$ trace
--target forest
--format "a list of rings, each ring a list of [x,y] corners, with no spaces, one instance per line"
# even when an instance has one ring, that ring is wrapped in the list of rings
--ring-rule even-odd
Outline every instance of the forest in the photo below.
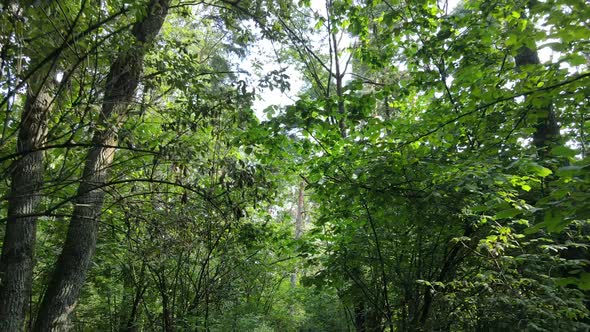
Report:
[[[292,332],[353,331],[590,331],[590,155],[590,3],[582,0],[5,0],[0,3],[0,332],[31,331],[219,331]]]

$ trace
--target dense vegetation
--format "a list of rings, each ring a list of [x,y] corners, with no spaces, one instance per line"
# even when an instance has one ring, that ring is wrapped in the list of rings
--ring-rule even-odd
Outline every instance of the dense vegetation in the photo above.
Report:
[[[396,1],[374,0],[217,0],[195,1],[167,0],[2,1],[0,16],[0,175],[0,219],[0,331],[587,331],[590,327],[590,158],[587,153],[590,128],[590,7],[585,0],[466,0],[457,4],[431,0]],[[304,86],[289,106],[269,106],[262,115],[254,111],[261,98],[272,99],[298,81]],[[266,54],[272,63],[251,55],[258,51]]]

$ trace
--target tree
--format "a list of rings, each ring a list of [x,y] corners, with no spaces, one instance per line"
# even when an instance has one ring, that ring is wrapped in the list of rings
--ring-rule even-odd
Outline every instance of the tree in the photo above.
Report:
[[[519,144],[519,140],[535,136],[537,142],[555,139],[555,122],[550,112],[544,115],[530,110],[536,108],[547,110],[552,97],[559,99],[559,90],[566,85],[574,91],[584,74],[567,78],[548,69],[526,68],[523,56],[534,39],[516,36],[513,29],[534,29],[521,13],[521,3],[500,5],[471,2],[466,3],[467,14],[449,15],[434,2],[392,5],[388,3],[374,2],[343,5],[349,30],[360,38],[354,63],[362,65],[367,72],[358,74],[361,79],[348,84],[345,102],[358,116],[347,115],[348,138],[339,141],[328,120],[330,114],[320,100],[302,99],[280,119],[303,132],[320,152],[309,154],[309,187],[314,193],[314,200],[322,202],[317,239],[323,239],[325,259],[312,262],[325,268],[320,275],[312,279],[341,288],[348,277],[363,290],[347,296],[367,299],[381,316],[373,317],[374,326],[357,323],[357,330],[383,328],[387,321],[387,297],[401,310],[393,313],[394,324],[403,330],[450,329],[454,324],[447,320],[459,310],[443,304],[452,296],[457,280],[470,279],[477,273],[494,276],[473,290],[483,299],[480,287],[489,287],[505,269],[499,259],[518,272],[499,284],[524,286],[525,280],[534,279],[536,285],[547,285],[561,298],[575,298],[577,316],[569,322],[575,326],[584,315],[579,292],[556,287],[557,278],[531,277],[538,266],[572,264],[534,249],[535,237],[524,236],[522,222],[539,223],[536,208],[526,204],[528,198],[539,192],[540,185],[551,171],[539,165],[526,154],[530,147]],[[552,308],[554,316],[541,319],[539,313],[532,313],[533,303],[548,295],[541,287],[531,291],[518,307],[520,315],[536,317],[529,326],[553,326],[564,313]],[[398,81],[370,77],[391,68],[391,63],[400,63],[406,68]],[[375,105],[384,105],[385,110],[396,109],[396,117],[385,116]],[[370,286],[389,283],[397,286],[386,292]],[[513,251],[526,246],[530,261]],[[514,325],[515,316],[505,315],[506,326]],[[477,265],[488,260],[498,266],[483,268]],[[536,146],[544,154],[550,149],[543,143]],[[532,77],[547,79],[546,83],[530,82]],[[513,55],[520,70],[508,62]],[[544,239],[545,245],[554,246],[553,240]],[[515,88],[504,84],[510,81],[518,83]],[[383,25],[373,25],[370,17]],[[515,98],[526,97],[523,104]],[[355,260],[365,252],[369,256]]]
[[[589,325],[588,198],[587,122],[589,10],[583,1],[465,1],[453,9],[447,2],[427,0],[410,2],[332,0],[324,3],[277,1],[224,1],[193,2],[156,0],[132,3],[110,0],[95,6],[90,2],[43,2],[36,6],[4,4],[0,19],[1,124],[0,153],[1,183],[2,257],[0,263],[0,311],[3,330],[41,330],[374,331],[585,330]],[[300,68],[305,86],[290,106],[267,108],[268,121],[260,122],[254,110],[259,96],[277,87],[282,93],[292,85],[289,66]],[[253,47],[273,46],[277,64],[243,63]]]
[[[54,46],[52,40],[57,28],[48,31],[35,25],[29,37],[32,42],[24,45],[27,51],[22,57],[31,57],[29,68],[18,85],[26,85],[26,94],[18,130],[18,138],[16,144],[16,152],[17,158],[11,166],[11,180],[5,231],[0,266],[0,331],[15,331],[23,328],[31,292],[38,208],[42,194],[44,164],[42,150],[47,142],[49,114],[54,103],[56,87],[55,76],[59,63],[58,57],[47,54],[43,49]],[[29,24],[28,20],[39,20],[45,23],[54,22],[50,16],[54,9],[50,6],[40,6],[40,8],[28,8],[26,3],[16,3],[6,8],[6,15],[20,23]],[[63,38],[67,39],[71,38],[82,14],[83,6],[74,18],[70,29],[67,30]],[[10,39],[23,38],[17,28],[5,38]],[[9,61],[6,57],[8,52],[5,44],[3,60],[3,66]],[[50,38],[40,39],[39,34],[48,34]],[[5,99],[4,103],[10,108],[10,101]],[[24,58],[11,59],[20,63]],[[8,115],[5,121],[5,131],[9,120]],[[40,13],[45,10],[45,15]]]
[[[35,330],[62,330],[67,322],[67,318],[75,306],[95,249],[98,231],[98,224],[104,200],[104,192],[102,188],[108,180],[108,170],[112,164],[117,143],[117,133],[122,121],[127,115],[127,108],[135,93],[142,71],[143,57],[157,35],[167,15],[169,2],[153,0],[148,4],[145,16],[133,25],[132,32],[136,42],[127,50],[122,50],[112,64],[107,78],[104,98],[97,128],[93,135],[93,146],[88,152],[75,206],[62,252],[58,260],[54,275],[44,296],[35,325]]]
[[[51,83],[54,69],[45,69],[31,76],[27,89],[27,98],[21,118],[21,128],[19,132],[17,146],[17,154],[22,155],[12,166],[11,192],[8,201],[8,212],[4,243],[2,253],[0,273],[2,282],[0,289],[0,319],[2,323],[1,330],[14,331],[22,328],[24,321],[27,303],[31,292],[37,217],[36,213],[40,200],[43,177],[43,154],[41,150],[46,142],[48,113],[53,102]]]

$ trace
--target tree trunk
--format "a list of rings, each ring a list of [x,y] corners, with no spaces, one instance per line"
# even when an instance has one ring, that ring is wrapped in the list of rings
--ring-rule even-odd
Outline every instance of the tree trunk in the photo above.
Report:
[[[535,131],[533,135],[533,142],[536,148],[539,159],[546,160],[549,156],[552,147],[556,146],[559,142],[560,138],[560,129],[552,106],[551,101],[547,101],[544,105],[535,110],[538,114],[538,119],[535,125]],[[515,58],[515,63],[518,68],[528,65],[539,65],[540,61],[537,52],[525,46],[520,48],[518,53]]]
[[[539,160],[543,162],[547,162],[550,156],[551,149],[564,143],[561,141],[560,127],[555,113],[551,101],[547,101],[538,111],[541,115],[535,125],[535,131],[533,135],[533,142],[536,148]],[[515,59],[516,66],[519,67],[527,65],[536,65],[540,64],[540,60],[537,51],[524,46],[519,51]],[[559,255],[563,259],[570,261],[588,259],[587,250],[574,247],[569,247],[565,250],[561,251]],[[584,289],[585,299],[585,307],[590,310],[590,291]],[[558,238],[558,242],[565,242],[569,240],[569,234],[562,233]],[[572,268],[567,268],[562,272],[564,277],[571,276],[570,272]],[[562,166],[567,165],[567,160],[562,159],[558,162],[558,166]],[[584,266],[585,273],[590,269],[587,264]],[[580,232],[583,236],[586,231],[583,227]],[[547,165],[554,171],[557,166]],[[549,183],[544,178],[542,183]],[[543,192],[543,197],[547,194]]]
[[[344,75],[341,71],[339,62],[340,60],[338,53],[338,44],[336,34],[332,32],[331,37],[333,46],[335,69],[335,73],[331,74],[336,80],[336,88],[338,113],[340,117],[338,123],[341,137],[344,138],[346,137],[346,115],[344,102],[343,89],[343,81]]]
[[[22,113],[16,151],[22,156],[12,166],[11,185],[10,193],[8,197],[8,208],[7,221],[0,263],[0,331],[18,331],[22,330],[31,293],[32,279],[36,234],[37,210],[40,200],[43,181],[43,151],[36,151],[46,143],[47,127],[47,114],[53,101],[50,91],[54,82],[51,78],[52,70],[41,70],[30,79],[24,109]]]
[[[295,231],[294,238],[299,239],[303,233],[304,221],[304,208],[305,203],[304,199],[305,183],[302,181],[299,186],[298,191],[297,209],[295,219]],[[297,283],[297,273],[298,275],[297,267],[295,267],[295,271],[291,274],[290,283],[291,281],[291,287],[295,288]]]
[[[139,273],[138,280],[135,280],[132,262],[130,262],[128,267],[124,271],[124,294],[121,303],[121,307],[119,310],[120,323],[119,332],[134,332],[138,331],[138,321],[141,315],[140,307],[139,307],[143,299],[144,294],[147,289],[147,286],[145,280],[146,273],[145,271],[146,267],[145,262],[142,262],[141,268]]]
[[[166,290],[162,290],[161,293],[162,297],[163,315],[164,331],[167,332],[173,332],[174,330],[174,323],[173,314],[170,307],[170,300]]]
[[[362,298],[358,298],[353,302],[354,310],[354,322],[355,330],[358,332],[365,332],[366,330],[366,314],[364,304],[365,306],[365,304]]]
[[[52,278],[40,308],[35,326],[35,331],[59,331],[68,329],[67,322],[69,315],[74,309],[96,246],[99,222],[105,194],[103,188],[108,179],[108,172],[115,154],[115,148],[105,146],[115,146],[117,142],[117,131],[138,86],[146,47],[151,44],[161,27],[168,11],[168,0],[150,0],[146,16],[134,25],[132,32],[136,40],[129,50],[120,53],[111,66],[107,80],[104,98],[98,125],[94,132],[93,146],[87,155],[82,178],[78,189],[76,202],[63,249],[58,261]]]

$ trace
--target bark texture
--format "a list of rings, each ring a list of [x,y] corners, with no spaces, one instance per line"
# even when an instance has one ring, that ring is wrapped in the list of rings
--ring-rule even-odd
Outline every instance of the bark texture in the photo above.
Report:
[[[21,156],[12,166],[10,193],[8,197],[8,208],[7,221],[0,263],[0,331],[22,331],[31,292],[36,234],[37,210],[40,201],[41,191],[43,183],[43,153],[37,150],[46,143],[47,127],[47,114],[53,101],[51,90],[53,82],[50,78],[51,71],[43,71],[34,74],[29,83],[24,107],[21,118],[16,150]]]
[[[34,331],[63,331],[69,329],[68,318],[75,307],[96,247],[99,222],[105,195],[104,187],[108,180],[109,172],[116,150],[107,146],[115,146],[117,142],[117,132],[138,85],[143,65],[143,60],[147,47],[151,44],[161,28],[168,11],[168,0],[150,0],[146,16],[134,25],[132,32],[136,42],[129,49],[120,53],[112,64],[108,75],[100,117],[92,139],[94,147],[90,149],[87,155],[82,178],[78,189],[76,202],[64,246],[60,255],[52,278],[40,308]]]

